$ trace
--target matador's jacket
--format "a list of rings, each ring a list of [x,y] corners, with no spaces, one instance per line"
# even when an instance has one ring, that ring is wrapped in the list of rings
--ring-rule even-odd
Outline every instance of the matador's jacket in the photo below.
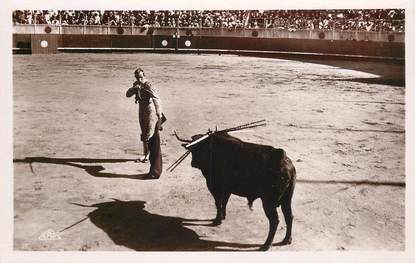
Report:
[[[138,114],[141,131],[141,140],[147,142],[153,136],[156,129],[158,118],[157,116],[161,116],[162,110],[161,101],[156,89],[152,87],[151,83],[147,81],[141,85],[137,80],[133,86],[127,90],[126,95],[128,97],[135,95],[135,102],[139,104],[139,112]]]

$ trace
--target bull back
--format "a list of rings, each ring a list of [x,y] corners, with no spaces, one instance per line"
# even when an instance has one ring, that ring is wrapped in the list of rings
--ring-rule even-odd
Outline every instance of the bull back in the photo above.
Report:
[[[213,135],[192,150],[192,166],[200,169],[205,178],[212,189],[220,188],[224,188],[237,195],[246,197],[250,200],[254,200],[262,195],[262,193],[269,191],[273,191],[275,200],[280,200],[288,187],[291,177],[289,171],[292,165],[287,167],[291,162],[283,149],[277,149],[271,146],[257,144],[245,142],[226,133]]]

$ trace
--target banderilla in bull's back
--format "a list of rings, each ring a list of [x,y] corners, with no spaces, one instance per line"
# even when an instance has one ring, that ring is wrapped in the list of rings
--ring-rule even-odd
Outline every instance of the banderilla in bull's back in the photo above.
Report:
[[[175,133],[177,139],[183,143],[182,145],[187,151],[167,169],[173,171],[188,155],[192,154],[191,166],[200,169],[206,180],[208,189],[214,198],[217,212],[211,225],[219,225],[226,216],[226,206],[231,194],[246,197],[250,208],[257,197],[261,199],[266,216],[269,222],[269,231],[266,240],[259,250],[267,250],[271,247],[279,221],[277,207],[281,206],[287,227],[285,237],[279,244],[284,245],[292,243],[291,237],[293,218],[291,204],[296,178],[296,171],[292,162],[283,149],[278,149],[271,146],[245,142],[228,134],[229,132],[266,125],[265,120],[262,120],[219,131],[209,131],[204,134],[197,134],[188,139],[182,139]]]

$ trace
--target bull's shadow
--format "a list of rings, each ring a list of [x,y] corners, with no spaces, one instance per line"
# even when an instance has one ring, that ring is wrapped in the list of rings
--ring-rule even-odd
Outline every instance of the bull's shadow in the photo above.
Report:
[[[89,213],[88,217],[92,223],[107,233],[115,244],[139,251],[215,251],[252,250],[258,246],[258,244],[244,244],[214,241],[204,240],[194,231],[184,226],[185,222],[203,221],[207,220],[189,219],[165,216],[150,213],[145,210],[145,201],[122,201],[113,199],[115,201],[94,204],[90,205],[74,204],[86,207],[94,207],[96,209]]]
[[[95,165],[101,163],[119,163],[126,162],[135,161],[135,159],[108,159],[86,158],[61,158],[39,157],[27,157],[23,159],[14,159],[13,162],[16,163],[27,163],[31,164],[36,162],[37,163],[45,163],[62,165],[66,165],[83,169],[90,175],[95,177],[118,178],[136,179],[143,180],[148,180],[147,173],[133,174],[120,174],[104,172],[105,168],[101,165]],[[32,168],[31,166],[32,173],[35,173]]]

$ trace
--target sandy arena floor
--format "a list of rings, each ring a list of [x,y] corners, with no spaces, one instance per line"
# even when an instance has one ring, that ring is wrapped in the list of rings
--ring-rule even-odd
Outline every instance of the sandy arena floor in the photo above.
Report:
[[[269,125],[234,135],[244,140],[283,148],[294,162],[298,173],[298,181],[293,200],[294,225],[292,245],[273,246],[272,250],[304,251],[327,250],[404,250],[405,243],[405,88],[393,84],[401,82],[404,69],[402,65],[367,62],[328,61],[317,63],[262,58],[209,55],[141,54],[59,54],[51,56],[13,56],[14,132],[14,244],[16,250],[81,251],[106,250],[110,251],[129,250],[170,251],[255,250],[264,242],[269,227],[259,199],[254,204],[254,210],[250,211],[244,198],[232,196],[229,203],[227,219],[218,227],[207,226],[215,215],[213,198],[209,194],[200,171],[192,168],[188,157],[173,173],[164,172],[160,180],[143,180],[141,175],[148,171],[149,165],[132,162],[141,151],[136,105],[131,98],[127,99],[124,94],[134,80],[133,71],[138,66],[143,67],[149,79],[160,92],[168,120],[162,133],[162,147],[165,169],[185,151],[172,134],[175,128],[184,138],[210,129],[230,127],[265,118]],[[285,222],[279,209],[280,223],[274,243],[281,241],[285,233]]]

